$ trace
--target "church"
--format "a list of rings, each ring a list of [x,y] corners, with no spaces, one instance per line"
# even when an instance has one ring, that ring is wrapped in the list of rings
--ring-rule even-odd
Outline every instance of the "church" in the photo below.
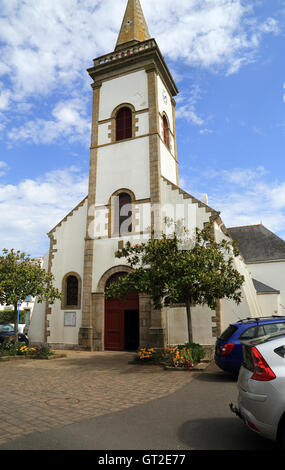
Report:
[[[175,99],[178,89],[156,42],[151,36],[139,0],[128,0],[121,28],[114,51],[96,59],[88,72],[92,80],[93,104],[88,195],[49,232],[50,249],[45,261],[45,268],[54,275],[56,287],[62,292],[62,300],[50,305],[36,305],[30,332],[30,341],[47,341],[54,349],[80,348],[95,351],[111,350],[116,351],[133,350],[145,346],[159,347],[187,342],[187,323],[185,306],[180,304],[170,306],[159,311],[155,310],[148,295],[132,293],[124,301],[106,300],[104,292],[108,284],[131,269],[115,257],[115,252],[127,242],[134,244],[149,239],[152,232],[159,233],[165,229],[164,222],[166,217],[175,220],[182,220],[188,230],[203,229],[209,222],[214,223],[215,240],[230,239],[219,212],[210,207],[206,201],[200,201],[180,188],[179,179],[175,116]],[[236,267],[245,278],[241,305],[224,299],[219,301],[215,311],[205,306],[193,307],[192,316],[194,341],[204,345],[213,345],[217,337],[228,324],[241,318],[262,316],[252,278],[241,255],[235,259]]]

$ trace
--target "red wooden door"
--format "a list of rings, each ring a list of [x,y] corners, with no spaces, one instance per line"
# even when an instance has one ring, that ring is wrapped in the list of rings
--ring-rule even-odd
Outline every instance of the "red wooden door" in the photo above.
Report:
[[[129,294],[125,301],[121,301],[117,299],[105,301],[105,349],[108,350],[122,351],[125,350],[125,326],[124,324],[125,310],[139,310],[139,298],[137,293],[133,293]]]

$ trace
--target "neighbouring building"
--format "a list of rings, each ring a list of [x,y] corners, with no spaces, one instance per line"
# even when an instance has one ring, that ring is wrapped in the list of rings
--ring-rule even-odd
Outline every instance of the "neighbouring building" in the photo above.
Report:
[[[285,241],[261,224],[228,228],[229,234],[237,243],[243,258],[253,279],[254,285],[256,289],[258,301],[264,315],[285,315]]]
[[[33,296],[28,296],[25,300],[20,306],[20,311],[24,311],[25,313],[25,321],[26,325],[30,321],[32,316],[35,303],[35,298],[31,297]],[[0,312],[7,312],[14,311],[14,306],[12,305],[0,305]]]
[[[152,230],[158,233],[165,229],[164,223],[165,217],[183,221],[189,230],[201,229],[213,221],[216,240],[230,237],[218,212],[181,189],[179,181],[175,118],[175,97],[178,93],[178,89],[155,40],[150,35],[139,0],[129,0],[114,52],[95,59],[88,73],[92,79],[93,99],[89,186],[88,195],[60,222],[49,232],[50,248],[48,256],[45,260],[48,271],[54,274],[56,287],[63,292],[62,302],[57,301],[52,305],[36,305],[38,315],[34,314],[29,337],[33,341],[45,340],[55,348],[83,348],[95,350],[124,350],[146,345],[161,347],[167,344],[183,343],[187,340],[186,311],[184,305],[175,305],[160,311],[154,310],[150,296],[134,293],[123,302],[117,300],[107,301],[104,294],[107,285],[119,276],[129,271],[128,267],[115,257],[115,251],[129,241],[133,243],[149,239]],[[251,276],[243,258],[235,258],[236,267],[245,277],[242,302],[239,306],[228,300],[219,301],[215,311],[203,306],[193,308],[194,341],[206,345],[214,345],[217,335],[232,322],[240,318],[261,316],[262,312]]]

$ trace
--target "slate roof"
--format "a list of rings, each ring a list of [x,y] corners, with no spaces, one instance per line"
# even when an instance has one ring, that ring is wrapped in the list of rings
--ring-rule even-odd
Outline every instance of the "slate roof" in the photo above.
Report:
[[[246,263],[252,262],[256,262],[280,260],[285,260],[285,241],[269,230],[261,224],[255,225],[228,228],[227,230],[232,239],[236,241],[243,257]]]
[[[253,283],[256,291],[258,294],[280,294],[280,291],[266,285],[261,282],[256,280],[257,279],[253,279]]]

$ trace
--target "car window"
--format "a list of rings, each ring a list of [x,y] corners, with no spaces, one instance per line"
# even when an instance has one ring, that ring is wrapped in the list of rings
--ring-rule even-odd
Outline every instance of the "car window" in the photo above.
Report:
[[[285,322],[281,322],[283,323],[275,323],[267,324],[263,325],[265,333],[265,335],[267,335],[277,333],[280,331],[284,331],[285,329]]]
[[[260,326],[258,327],[256,336],[259,337],[265,336],[266,335],[263,324],[262,326]]]
[[[0,325],[0,333],[2,333],[13,332],[14,330],[12,326],[10,325]]]
[[[264,326],[264,330],[266,335],[273,334],[278,332],[278,328],[277,324],[265,324]]]
[[[228,341],[233,334],[234,334],[237,329],[237,327],[233,325],[231,325],[220,335],[219,340],[224,341]]]
[[[255,335],[256,331],[256,326],[252,327],[251,327],[244,331],[240,337],[240,339],[251,339],[255,338],[256,334]]]

